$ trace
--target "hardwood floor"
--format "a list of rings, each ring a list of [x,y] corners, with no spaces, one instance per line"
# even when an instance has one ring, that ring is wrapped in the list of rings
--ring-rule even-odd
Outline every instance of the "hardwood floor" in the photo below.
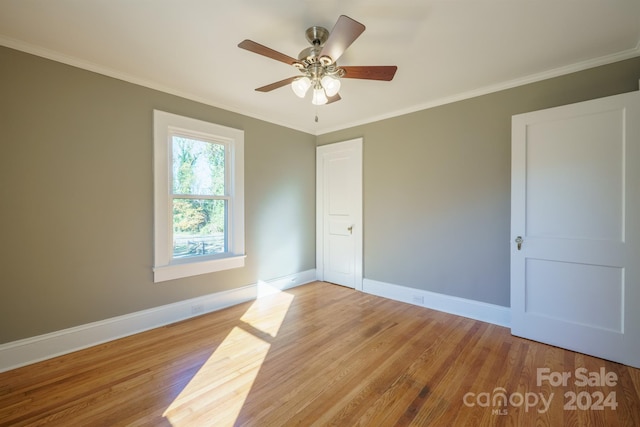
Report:
[[[234,425],[279,426],[285,425],[440,426],[500,425],[509,426],[640,426],[640,370],[511,336],[506,328],[380,298],[326,283],[316,282],[234,307],[0,374],[0,425],[129,426],[215,426]],[[566,386],[552,384],[565,372],[571,373]],[[592,386],[578,386],[583,374],[592,381]],[[601,372],[606,374],[608,384],[594,383]],[[538,370],[548,368],[547,377],[540,382]],[[573,403],[575,411],[564,407]]]

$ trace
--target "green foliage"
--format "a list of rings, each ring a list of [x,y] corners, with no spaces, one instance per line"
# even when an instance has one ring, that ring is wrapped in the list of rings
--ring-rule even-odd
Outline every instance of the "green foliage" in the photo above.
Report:
[[[224,232],[225,204],[225,200],[195,199],[174,199],[173,208],[173,224],[175,233],[195,235],[211,235],[209,234]]]

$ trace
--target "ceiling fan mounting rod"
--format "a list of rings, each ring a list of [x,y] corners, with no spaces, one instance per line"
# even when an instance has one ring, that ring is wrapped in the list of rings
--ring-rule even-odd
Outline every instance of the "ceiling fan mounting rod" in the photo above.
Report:
[[[327,40],[329,36],[329,32],[326,28],[319,26],[312,26],[306,30],[305,35],[308,42],[315,46],[323,46]]]

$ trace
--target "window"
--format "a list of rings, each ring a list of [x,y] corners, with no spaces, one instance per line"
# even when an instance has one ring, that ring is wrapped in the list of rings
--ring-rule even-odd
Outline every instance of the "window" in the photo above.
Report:
[[[155,110],[154,115],[154,220],[155,246],[154,281],[157,282],[244,266],[244,190],[243,179],[244,131]]]

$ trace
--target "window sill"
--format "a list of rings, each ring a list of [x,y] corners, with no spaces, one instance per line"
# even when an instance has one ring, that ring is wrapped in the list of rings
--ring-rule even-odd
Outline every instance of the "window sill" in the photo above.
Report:
[[[246,255],[236,255],[228,257],[203,261],[197,261],[161,266],[157,266],[153,268],[154,274],[154,281],[155,283],[208,273],[242,267],[245,265],[245,261]]]

